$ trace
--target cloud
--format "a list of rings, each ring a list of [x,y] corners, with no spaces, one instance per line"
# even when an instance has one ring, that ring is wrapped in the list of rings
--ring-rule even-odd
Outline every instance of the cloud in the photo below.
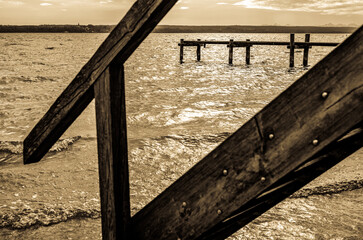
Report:
[[[278,1],[274,0],[244,0],[233,3],[233,5],[240,6],[244,6],[245,8],[266,9],[270,10],[289,11],[294,11],[315,12],[323,14],[343,15],[356,14],[363,14],[363,0],[297,0],[293,1],[289,0],[282,0]]]
[[[54,4],[48,3],[42,3],[39,5],[44,6],[52,6]]]
[[[180,7],[181,10],[186,10],[190,8],[188,7],[183,6],[185,7]]]

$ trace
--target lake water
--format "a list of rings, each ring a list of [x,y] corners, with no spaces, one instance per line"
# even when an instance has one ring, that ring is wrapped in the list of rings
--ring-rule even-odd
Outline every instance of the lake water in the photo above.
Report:
[[[195,47],[185,48],[184,64],[179,64],[179,49],[177,45],[181,38],[188,40],[200,39],[205,40],[260,40],[289,41],[289,34],[151,34],[125,64],[131,198],[131,210],[133,215],[161,192],[298,78],[307,71],[302,66],[302,52],[297,50],[294,70],[288,70],[289,50],[284,46],[259,46],[251,48],[251,65],[247,67],[244,62],[245,50],[241,48],[234,51],[234,66],[228,66],[228,50],[225,46],[209,45],[202,49],[202,62],[196,62]],[[41,162],[26,166],[22,165],[22,141],[32,128],[96,50],[107,34],[30,34],[0,34],[0,239],[101,239],[101,229],[94,101],[89,106]],[[288,198],[236,233],[231,239],[363,239],[363,151],[360,150],[317,179],[308,186],[312,193],[309,197]],[[313,47],[309,54],[309,64],[313,65],[331,51],[332,47]],[[349,35],[333,34],[328,35],[312,34],[311,41],[341,42]],[[333,194],[317,195],[320,186],[330,187]],[[356,190],[333,193],[337,186],[348,186]],[[303,41],[304,35],[296,35],[296,41]]]

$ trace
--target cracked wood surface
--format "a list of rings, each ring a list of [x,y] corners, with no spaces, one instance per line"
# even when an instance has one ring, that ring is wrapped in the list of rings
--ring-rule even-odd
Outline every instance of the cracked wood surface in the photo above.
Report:
[[[133,228],[132,233],[135,239],[196,239],[229,216],[251,200],[263,192],[280,179],[296,169],[316,154],[338,139],[363,120],[363,30],[361,26],[359,29],[251,119],[150,203],[131,218]]]
[[[128,58],[178,0],[138,0],[133,5],[120,22],[114,29],[92,57],[84,66],[73,80],[53,104],[48,111],[32,130],[24,141],[24,148],[23,152],[24,158],[24,163],[30,163],[39,161],[51,147],[94,98],[93,85],[108,66],[114,60],[121,64],[127,60]]]

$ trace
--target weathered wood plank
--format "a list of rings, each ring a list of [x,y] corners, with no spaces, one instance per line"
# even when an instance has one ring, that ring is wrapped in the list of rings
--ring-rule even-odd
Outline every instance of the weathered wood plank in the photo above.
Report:
[[[74,79],[53,104],[48,111],[32,130],[24,141],[24,148],[23,152],[24,158],[24,163],[30,163],[39,161],[49,149],[80,114],[93,98],[93,85],[114,58],[121,63],[127,60],[128,58],[178,0],[137,0],[117,26],[113,30],[89,61],[84,66]]]
[[[112,239],[131,239],[129,235],[130,209],[129,186],[128,162],[126,117],[124,79],[124,66],[116,63],[109,66],[100,77],[100,79],[95,83],[94,88],[96,103],[97,135],[99,166],[99,180],[101,204],[102,226],[102,231],[103,239],[111,240]]]
[[[304,48],[303,59],[303,66],[306,67],[308,66],[308,60],[309,46],[305,46]],[[310,34],[305,34],[305,42],[310,42]]]
[[[363,117],[363,32],[361,27],[339,46],[257,114],[220,145],[132,218],[133,235],[138,239],[195,239],[230,216],[242,206],[263,192],[280,179],[296,169],[309,159],[342,136],[350,129],[362,121]]]
[[[346,138],[338,142],[334,142],[317,154],[313,159],[308,161],[307,164],[285,176],[270,187],[264,192],[238,210],[225,220],[217,225],[212,229],[201,236],[197,240],[207,240],[211,239],[216,240],[222,240],[226,238],[280,202],[302,187],[310,182],[320,175],[334,166],[354,152],[363,147],[363,132],[359,131],[353,135]]]

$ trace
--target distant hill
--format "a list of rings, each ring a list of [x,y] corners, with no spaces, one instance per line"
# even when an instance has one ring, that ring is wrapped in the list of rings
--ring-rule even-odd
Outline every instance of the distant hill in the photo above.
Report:
[[[154,31],[156,33],[351,33],[357,28],[353,27],[309,26],[241,26],[237,25],[233,26],[192,26],[170,25],[158,25]],[[33,32],[38,33],[42,32],[57,33],[62,33],[66,32],[73,33],[109,33],[114,27],[114,25],[92,25],[87,25],[0,25],[0,33],[16,33]]]

